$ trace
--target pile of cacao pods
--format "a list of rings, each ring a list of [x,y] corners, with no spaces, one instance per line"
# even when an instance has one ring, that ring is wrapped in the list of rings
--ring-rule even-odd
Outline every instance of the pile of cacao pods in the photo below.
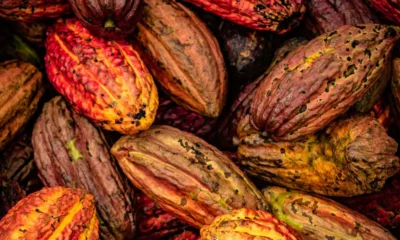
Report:
[[[2,0],[0,4],[0,132],[0,240],[26,239],[117,240],[145,239],[196,240],[270,239],[275,240],[388,240],[400,238],[400,160],[398,152],[400,130],[400,2],[395,0],[87,0]]]

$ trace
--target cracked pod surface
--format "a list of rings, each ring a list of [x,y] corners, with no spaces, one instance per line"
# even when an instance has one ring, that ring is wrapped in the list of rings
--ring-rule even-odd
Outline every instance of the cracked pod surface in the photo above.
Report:
[[[238,152],[240,165],[245,172],[271,183],[287,187],[330,196],[350,196],[379,191],[387,179],[397,173],[400,168],[399,158],[395,154],[398,146],[395,140],[388,136],[383,126],[373,116],[354,116],[336,120],[326,129],[316,134],[306,136],[298,141],[290,142],[273,142],[262,133],[246,130],[246,119],[242,121],[239,127],[245,130],[241,134],[241,138]]]
[[[158,105],[158,92],[152,77],[140,57],[131,44],[122,40],[118,41],[109,41],[93,36],[81,24],[77,19],[60,20],[52,27],[47,32],[45,61],[48,78],[58,92],[62,94],[78,113],[86,116],[96,124],[107,130],[113,130],[125,134],[134,134],[149,127],[154,121]]]
[[[193,226],[198,227],[211,223],[216,216],[244,207],[256,210],[260,209],[264,210],[266,205],[259,191],[254,185],[230,159],[217,149],[203,140],[189,133],[167,126],[152,126],[150,129],[136,136],[132,135],[123,137],[115,143],[110,152],[116,157],[122,169],[134,185],[155,201],[155,203],[168,212]]]
[[[134,193],[127,180],[118,169],[115,161],[109,153],[109,147],[101,131],[93,126],[87,119],[70,110],[66,103],[61,96],[57,96],[45,104],[41,114],[36,123],[33,131],[32,138],[34,153],[34,159],[39,171],[39,175],[45,186],[64,186],[74,188],[80,188],[93,195],[101,223],[100,228],[101,236],[106,239],[129,239],[135,234],[134,203]]]
[[[73,189],[61,187],[54,187],[50,188],[44,188],[37,192],[31,194],[18,202],[0,222],[0,240],[21,239],[59,239],[63,240],[78,239],[99,240],[98,228],[99,222],[96,215],[93,196],[85,193],[80,189]]]

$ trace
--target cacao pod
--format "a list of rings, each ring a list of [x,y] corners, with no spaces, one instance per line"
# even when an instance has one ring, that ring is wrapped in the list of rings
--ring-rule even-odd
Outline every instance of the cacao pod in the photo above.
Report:
[[[10,60],[0,64],[0,104],[1,108],[0,115],[0,151],[4,148],[6,144],[12,141],[15,137],[27,123],[35,112],[37,107],[37,105],[44,92],[42,80],[42,73],[35,67],[32,64],[23,62],[16,60]]]
[[[70,12],[70,6],[67,0],[2,0],[0,3],[0,17],[4,18],[8,20],[15,21],[31,22],[36,20],[50,18],[57,18],[61,16]]]
[[[193,4],[207,11],[240,25],[256,30],[273,31],[281,34],[286,32],[299,25],[300,21],[303,17],[303,15],[306,10],[302,0],[288,0],[284,1],[264,0],[243,0],[239,2],[230,0],[183,0]]]
[[[354,116],[342,119],[333,123],[325,130],[317,134],[307,136],[295,142],[274,142],[265,137],[262,133],[251,133],[241,139],[238,151],[240,164],[246,172],[269,182],[287,187],[330,196],[351,196],[378,191],[382,188],[387,178],[397,173],[400,168],[399,158],[395,156],[397,149],[396,141],[389,137],[381,124],[373,116]]]
[[[54,187],[50,188],[44,188],[37,192],[31,194],[17,203],[0,222],[0,240],[21,239],[78,239],[99,240],[98,227],[99,222],[96,215],[93,196],[85,193],[79,189],[74,189],[59,187]]]
[[[134,134],[141,130],[147,129],[154,121],[158,104],[158,93],[153,79],[137,53],[131,45],[124,41],[109,41],[93,36],[76,19],[58,20],[58,22],[47,32],[45,61],[48,78],[53,85],[73,106],[74,110],[90,119],[97,125],[107,130],[114,130],[124,134]]]
[[[393,112],[394,112],[396,125],[400,128],[400,78],[400,58],[394,58],[392,64],[392,69],[393,69],[391,85],[391,91],[392,95],[391,100]]]
[[[370,24],[353,26],[347,25],[341,27],[335,31],[323,34],[293,52],[278,64],[273,67],[270,72],[257,89],[251,108],[251,124],[258,130],[266,131],[274,140],[292,140],[317,131],[325,127],[338,116],[344,113],[366,93],[376,82],[382,74],[385,66],[388,62],[395,42],[400,36],[398,27]]]
[[[394,120],[390,110],[390,106],[386,100],[382,100],[381,98],[373,107],[371,113],[382,125],[385,129],[387,133],[392,126],[393,126]]]
[[[201,240],[212,240],[216,239],[221,240],[230,240],[235,239],[250,240],[252,239],[267,240],[271,239],[276,240],[293,240],[302,239],[292,228],[279,220],[269,213],[262,211],[257,211],[246,209],[239,209],[218,217],[210,224],[201,228]]]
[[[37,46],[43,47],[45,42],[46,36],[46,32],[47,28],[51,25],[51,22],[43,21],[36,21],[28,23],[24,22],[13,22],[12,21],[11,26],[15,31],[17,33],[26,40],[31,43]]]
[[[175,235],[169,238],[171,240],[200,240],[199,235],[196,231],[192,230],[184,230],[183,232]]]
[[[365,195],[349,198],[338,199],[340,202],[354,210],[361,213],[385,227],[389,230],[398,238],[400,238],[400,174],[397,174],[395,177],[391,178],[385,186],[381,192]]]
[[[386,18],[392,21],[399,26],[400,22],[400,2],[396,0],[366,0],[375,10],[379,12]]]
[[[35,125],[32,136],[32,140],[34,151],[34,158],[39,170],[40,177],[46,186],[63,186],[82,189],[92,194],[96,202],[97,210],[102,223],[100,227],[101,235],[104,239],[128,239],[135,233],[135,226],[133,213],[133,191],[128,183],[127,179],[122,178],[116,166],[115,160],[110,155],[108,145],[101,132],[92,125],[87,119],[68,109],[66,102],[59,96],[54,98],[44,106],[42,112]]]
[[[234,209],[247,208],[256,210],[265,208],[265,203],[259,191],[234,163],[221,152],[201,139],[189,133],[167,126],[155,126],[136,136],[132,135],[123,137],[112,147],[111,152],[117,159],[122,169],[134,185],[155,201],[161,208],[185,221],[193,226],[198,227],[211,223],[216,216],[227,213]]]
[[[260,83],[269,72],[271,68],[276,64],[283,60],[289,53],[297,48],[302,45],[306,44],[308,42],[304,39],[298,38],[293,38],[285,42],[275,53],[273,61],[267,71],[260,77],[255,81],[246,85],[241,89],[239,94],[229,109],[223,114],[221,119],[216,127],[217,131],[216,137],[218,142],[218,145],[225,149],[232,149],[238,146],[238,142],[237,131],[238,124],[245,115],[249,113],[251,102],[253,101],[254,95]]]
[[[396,238],[380,225],[370,220],[366,217],[332,200],[300,192],[278,187],[268,187],[262,191],[265,197],[271,206],[273,214],[279,219],[294,228],[301,236],[305,240],[338,239],[343,240],[351,239],[364,240],[395,240]]]
[[[17,202],[25,197],[25,193],[20,187],[17,183],[11,180],[7,179],[0,175],[0,220]]]
[[[91,33],[100,37],[116,39],[125,37],[132,33],[141,14],[142,0],[126,0],[122,1],[116,0],[109,1],[105,0],[69,0],[73,11],[77,17],[81,22]]]
[[[170,97],[181,106],[187,109],[208,117],[218,117],[224,105],[227,91],[227,75],[222,54],[217,41],[201,20],[192,12],[181,4],[174,1],[160,0],[144,0],[144,16],[138,24],[138,33],[135,39],[144,60],[153,74],[155,78]]]

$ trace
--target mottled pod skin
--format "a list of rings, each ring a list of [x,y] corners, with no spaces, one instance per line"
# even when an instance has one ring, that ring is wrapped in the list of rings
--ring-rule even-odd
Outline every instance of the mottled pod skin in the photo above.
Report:
[[[54,187],[50,188],[44,188],[37,192],[31,194],[17,203],[0,222],[0,240],[20,239],[33,240],[33,239],[42,240],[69,240],[73,239],[98,240],[99,238],[98,228],[99,222],[96,216],[96,213],[93,196],[79,189],[73,189],[61,187]]]
[[[217,41],[204,23],[190,10],[181,4],[174,1],[164,0],[144,0],[144,13],[142,18],[137,27],[138,31],[135,39],[142,56],[155,78],[170,97],[181,106],[202,115],[210,117],[218,117],[224,107],[227,91],[227,75],[222,54]]]
[[[377,223],[358,213],[332,200],[298,191],[277,187],[268,187],[262,191],[265,197],[271,206],[272,212],[277,218],[286,223],[296,230],[304,240],[317,240],[328,239],[347,240],[351,239],[358,240],[395,240],[396,238],[387,230]]]
[[[200,240],[233,240],[237,239],[246,240],[301,240],[300,236],[289,226],[279,220],[270,213],[262,211],[257,211],[246,209],[238,209],[224,215],[217,217],[212,223],[201,228],[201,236]]]
[[[0,143],[0,150],[2,150],[8,143],[12,141],[15,137],[27,123],[33,115],[35,113],[38,103],[44,92],[42,78],[42,74],[36,67],[29,63],[22,62],[17,60],[11,60],[1,63],[0,64]]]
[[[396,0],[366,0],[375,10],[379,12],[386,18],[390,20],[396,24],[400,24],[400,2]]]
[[[193,135],[168,126],[153,126],[148,130],[137,135],[124,136],[112,147],[111,152],[117,159],[121,167],[133,184],[151,198],[163,209],[195,227],[200,227],[213,221],[216,216],[227,213],[234,209],[245,208],[257,210],[264,210],[266,205],[259,191],[234,163],[221,152],[201,139]]]
[[[107,130],[113,130],[125,134],[134,134],[149,127],[154,121],[158,104],[158,92],[152,77],[138,54],[132,46],[124,41],[108,41],[91,35],[77,19],[58,20],[55,25],[48,30],[46,42],[46,52],[45,61],[48,78],[55,88],[59,92],[72,104],[74,110],[90,119],[97,125]]]
[[[270,140],[261,133],[241,133],[242,138],[238,150],[240,164],[247,173],[272,183],[287,187],[330,196],[350,196],[379,191],[387,179],[397,173],[400,168],[399,158],[395,154],[397,150],[397,144],[395,140],[388,136],[382,125],[373,116],[354,116],[340,119],[332,124],[325,130],[317,134],[307,136],[297,141],[291,142],[274,142]],[[246,129],[241,124],[238,128]]]
[[[399,27],[370,24],[352,26],[345,25],[334,31],[323,34],[293,52],[282,61],[274,67],[258,88],[251,106],[251,122],[257,130],[266,131],[274,140],[292,140],[317,131],[325,127],[338,116],[344,113],[366,93],[376,82],[381,76],[390,58],[392,49],[396,41],[400,36]]]
[[[40,177],[46,186],[64,186],[74,188],[80,188],[90,193],[94,196],[99,217],[103,221],[100,226],[101,236],[105,239],[130,239],[135,231],[135,226],[133,209],[134,197],[133,191],[128,183],[127,179],[123,178],[116,166],[116,162],[110,154],[108,145],[101,132],[86,119],[68,108],[67,103],[58,95],[45,105],[36,123],[32,134],[35,162],[38,166]]]
[[[285,33],[293,28],[298,26],[307,8],[303,5],[304,0],[285,0],[281,1],[271,0],[183,0],[189,2],[207,11],[240,25],[256,30],[271,31],[276,32],[281,34]]]
[[[50,18],[57,18],[65,14],[70,12],[70,6],[67,0],[2,0],[0,3],[0,17],[4,18],[8,20],[15,21],[32,22],[36,20]]]

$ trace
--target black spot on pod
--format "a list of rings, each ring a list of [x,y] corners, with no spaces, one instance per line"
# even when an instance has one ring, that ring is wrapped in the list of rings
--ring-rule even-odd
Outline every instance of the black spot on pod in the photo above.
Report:
[[[182,198],[181,201],[180,205],[183,206],[184,206],[188,203],[187,202],[186,198]]]

